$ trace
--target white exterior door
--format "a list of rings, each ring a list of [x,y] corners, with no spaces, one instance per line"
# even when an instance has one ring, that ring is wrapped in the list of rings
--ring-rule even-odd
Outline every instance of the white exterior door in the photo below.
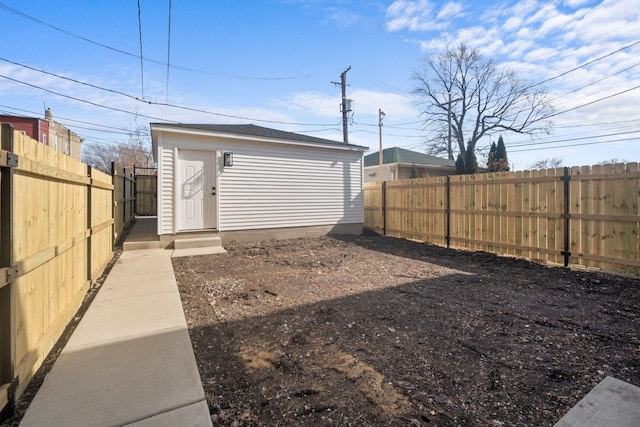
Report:
[[[178,183],[177,212],[178,231],[209,229],[216,227],[216,196],[215,179],[216,173],[215,152],[194,150],[179,150],[177,174]]]

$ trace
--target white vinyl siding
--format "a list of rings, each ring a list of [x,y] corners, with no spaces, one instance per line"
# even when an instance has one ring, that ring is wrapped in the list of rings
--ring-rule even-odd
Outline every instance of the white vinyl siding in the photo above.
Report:
[[[175,177],[175,164],[174,151],[173,147],[167,147],[159,146],[158,151],[159,155],[158,162],[158,209],[158,228],[159,234],[174,234],[174,199]]]
[[[159,185],[159,234],[175,234],[175,154],[179,148],[217,151],[217,175],[218,231],[229,231],[343,224],[362,224],[364,220],[364,198],[362,188],[362,161],[363,151],[359,150],[312,146],[301,144],[218,138],[169,132],[159,132],[158,141]],[[221,158],[224,151],[233,152],[233,167],[223,167]]]
[[[239,230],[358,223],[363,223],[363,206],[361,152],[351,152],[300,146],[277,147],[254,143],[227,149],[234,152],[234,166],[225,168],[220,175],[220,230]]]

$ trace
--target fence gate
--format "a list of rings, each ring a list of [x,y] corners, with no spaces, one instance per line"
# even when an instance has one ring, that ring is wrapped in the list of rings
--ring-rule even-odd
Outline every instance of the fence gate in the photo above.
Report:
[[[134,167],[135,183],[136,215],[141,216],[157,216],[157,168],[150,168]]]

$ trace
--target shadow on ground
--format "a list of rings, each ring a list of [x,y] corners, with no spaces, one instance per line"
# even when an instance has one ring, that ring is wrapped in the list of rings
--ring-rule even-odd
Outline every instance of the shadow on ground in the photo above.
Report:
[[[173,262],[207,399],[215,422],[226,425],[429,425],[552,425],[607,374],[640,386],[640,318],[636,310],[640,303],[640,282],[633,279],[547,267],[517,259],[453,250],[385,237],[345,237],[239,244],[228,248],[229,255],[185,258]]]

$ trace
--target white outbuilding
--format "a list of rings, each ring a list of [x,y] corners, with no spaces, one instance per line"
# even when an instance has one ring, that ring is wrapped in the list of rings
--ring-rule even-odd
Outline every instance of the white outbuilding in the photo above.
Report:
[[[216,234],[225,240],[251,240],[313,236],[328,234],[361,234],[364,217],[363,172],[363,154],[368,148],[249,124],[232,125],[151,123],[151,131],[154,157],[158,165],[157,208],[157,231],[162,243],[170,243],[182,234]]]

